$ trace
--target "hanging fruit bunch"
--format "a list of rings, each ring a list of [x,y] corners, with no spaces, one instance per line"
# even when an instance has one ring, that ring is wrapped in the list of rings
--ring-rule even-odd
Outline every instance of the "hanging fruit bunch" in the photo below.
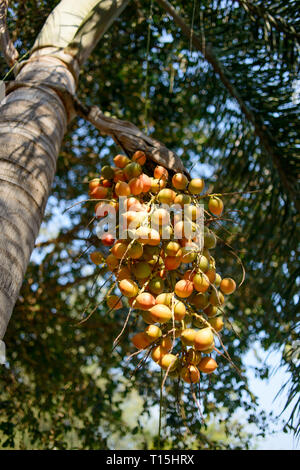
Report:
[[[144,152],[138,151],[131,156],[117,155],[114,159],[115,166],[103,166],[101,176],[89,182],[89,195],[91,200],[95,200],[95,215],[99,224],[98,236],[104,249],[90,254],[91,261],[97,265],[105,263],[112,274],[112,282],[106,299],[109,310],[116,310],[126,306],[137,316],[141,317],[145,325],[143,331],[136,332],[130,339],[138,352],[145,351],[169,376],[178,377],[188,383],[197,383],[200,379],[200,373],[211,374],[217,367],[217,362],[213,356],[220,352],[215,345],[216,338],[221,342],[220,333],[224,325],[222,316],[225,297],[235,292],[236,284],[232,278],[222,278],[216,270],[216,263],[212,253],[218,239],[209,224],[221,218],[223,211],[223,203],[221,198],[215,195],[203,194],[204,181],[199,178],[189,180],[184,173],[176,173],[171,176],[165,167],[158,165],[154,167],[152,176],[145,170],[146,156]]]

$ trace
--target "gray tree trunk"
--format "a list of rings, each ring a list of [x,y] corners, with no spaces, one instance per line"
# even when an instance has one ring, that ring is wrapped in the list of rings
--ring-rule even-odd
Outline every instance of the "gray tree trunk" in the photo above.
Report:
[[[58,39],[66,37],[63,31],[66,14],[69,25],[73,10],[66,11],[66,6],[71,7],[70,0],[63,0],[55,10],[56,14],[52,17],[61,19],[60,24],[53,23],[53,19],[46,23],[33,49],[35,51],[17,74],[14,90],[9,93],[4,104],[0,108],[0,339],[3,338],[23,281],[28,264],[42,220],[56,170],[56,162],[69,118],[66,107],[59,95],[48,84],[65,88],[68,92],[75,93],[77,76],[82,63],[86,58],[86,52],[90,53],[92,49],[111,23],[121,12],[130,0],[103,0],[98,2],[90,0],[77,0],[76,8],[80,2],[83,7],[83,20],[77,23],[68,44],[60,44]],[[87,4],[92,7],[88,12]],[[34,86],[25,86],[24,82]],[[68,34],[70,29],[66,23]],[[58,32],[57,38],[53,37]],[[79,32],[83,34],[81,38]]]

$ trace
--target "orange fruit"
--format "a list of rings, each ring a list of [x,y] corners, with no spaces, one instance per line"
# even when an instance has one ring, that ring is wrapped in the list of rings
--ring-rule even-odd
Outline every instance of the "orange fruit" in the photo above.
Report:
[[[90,258],[93,263],[97,265],[101,264],[104,261],[103,256],[101,252],[94,252],[90,254]]]
[[[126,182],[122,181],[118,181],[116,184],[115,188],[115,192],[117,196],[128,196],[131,194],[131,190],[129,185]]]
[[[220,288],[223,293],[228,295],[232,293],[236,290],[236,284],[234,280],[230,278],[223,278],[220,283]]]
[[[163,167],[158,165],[154,170],[154,178],[157,179],[162,179],[167,180],[168,178],[168,173],[167,169]]]
[[[177,296],[181,298],[185,298],[189,297],[192,293],[194,288],[193,283],[192,281],[186,280],[183,279],[183,280],[178,281],[175,286],[175,292]]]
[[[123,155],[116,155],[113,160],[116,167],[123,169],[126,165],[130,163],[130,159],[127,156]]]
[[[187,346],[190,346],[194,344],[195,337],[197,333],[197,331],[191,328],[187,328],[183,330],[182,329],[181,335],[180,337],[183,344]]]
[[[138,295],[137,295],[136,299],[135,308],[137,308],[143,310],[148,310],[155,305],[155,298],[150,293],[144,292]]]
[[[186,366],[181,370],[181,378],[187,383],[195,383],[199,382],[200,378],[200,374],[198,368],[194,365],[190,364]]]
[[[198,365],[198,367],[201,372],[209,374],[213,372],[218,366],[216,362],[213,358],[209,357],[205,357],[201,359]]]
[[[144,349],[148,347],[151,344],[151,340],[146,336],[144,332],[139,332],[141,333],[138,333],[131,338],[131,341],[137,349]]]
[[[188,184],[188,180],[186,176],[182,173],[177,173],[173,176],[172,180],[172,184],[175,189],[180,190],[184,190]]]
[[[140,165],[144,165],[146,161],[146,156],[145,152],[139,150],[134,153],[132,157],[132,161],[135,162],[139,163]]]

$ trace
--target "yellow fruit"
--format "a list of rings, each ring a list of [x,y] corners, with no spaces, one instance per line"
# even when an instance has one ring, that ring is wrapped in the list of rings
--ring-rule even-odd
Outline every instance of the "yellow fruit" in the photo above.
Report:
[[[181,298],[185,298],[189,297],[192,293],[194,288],[193,284],[191,281],[182,279],[183,280],[178,281],[175,286],[175,292],[177,296]]]
[[[160,365],[162,369],[172,371],[176,369],[178,361],[177,357],[175,355],[168,353],[164,355],[159,362],[159,366]]]
[[[207,279],[206,275],[202,273],[198,274],[197,272],[193,278],[193,280],[194,288],[199,292],[203,293],[207,291],[210,285],[209,279]]]
[[[208,320],[212,327],[218,332],[222,330],[224,326],[223,318],[221,316],[217,316],[219,317],[211,318]]]
[[[160,323],[165,323],[170,320],[171,320],[172,316],[172,313],[170,309],[166,305],[160,304],[156,304],[156,305],[152,307],[149,311],[150,311],[151,315],[155,320],[156,321]]]
[[[204,187],[204,180],[199,178],[196,178],[191,180],[188,186],[188,189],[191,194],[196,195],[200,194],[203,191]]]
[[[211,213],[217,216],[219,216],[222,214],[224,206],[222,200],[219,198],[215,196],[214,196],[210,198],[208,204],[208,208]]]
[[[158,326],[154,325],[149,325],[144,331],[144,332],[147,337],[151,342],[156,341],[160,336],[161,338],[162,333],[161,329]]]
[[[194,346],[196,350],[204,351],[209,348],[214,341],[214,336],[212,330],[208,327],[197,331],[194,340]]]
[[[137,296],[139,289],[138,285],[133,281],[130,279],[122,279],[119,283],[119,288],[123,295],[129,298],[131,298]]]
[[[183,344],[187,346],[190,346],[194,344],[195,337],[197,333],[197,331],[193,329],[189,328],[186,329],[185,329],[181,332],[181,336],[180,337]]]
[[[196,365],[200,362],[202,356],[200,351],[196,351],[196,350],[192,348],[188,350],[188,351],[185,358],[187,363],[189,364]]]

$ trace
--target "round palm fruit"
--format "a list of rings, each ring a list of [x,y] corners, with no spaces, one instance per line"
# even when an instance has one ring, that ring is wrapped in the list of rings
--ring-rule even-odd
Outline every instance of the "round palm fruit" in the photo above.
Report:
[[[159,366],[160,365],[162,369],[172,371],[176,369],[178,361],[178,358],[174,355],[170,353],[168,353],[164,355],[159,362]]]
[[[200,255],[197,260],[197,266],[201,271],[205,273],[209,268],[209,262],[207,258],[203,255]]]
[[[157,196],[158,201],[163,204],[166,204],[171,205],[173,202],[176,196],[176,194],[173,190],[166,188],[160,190]]]
[[[162,179],[151,178],[151,189],[150,187],[152,193],[156,194],[166,186],[166,181]]]
[[[181,373],[181,378],[187,383],[195,383],[199,382],[200,378],[200,373],[198,369],[195,365],[190,364],[182,368]]]
[[[143,184],[143,193],[147,193],[151,188],[151,178],[147,175],[143,173],[139,176],[139,178]]]
[[[194,340],[194,348],[197,350],[204,351],[210,347],[214,341],[214,336],[212,331],[211,328],[207,327],[197,331]]]
[[[172,316],[172,312],[171,312],[170,308],[165,305],[161,304],[157,304],[148,310],[150,311],[150,312],[153,318],[157,322],[161,323],[165,323],[171,320]]]
[[[146,161],[146,156],[145,152],[139,150],[134,153],[132,157],[132,161],[135,162],[139,163],[140,165],[144,165]]]
[[[181,248],[180,244],[177,242],[172,240],[167,243],[165,248],[165,252],[167,256],[175,256],[177,253]]]
[[[222,280],[221,276],[217,273],[216,274],[215,280],[214,282],[216,287],[219,287]]]
[[[114,171],[112,167],[108,165],[104,165],[101,170],[101,174],[103,178],[109,180],[114,178]]]
[[[197,251],[196,253],[197,246],[195,249],[191,249],[191,246],[187,245],[187,246],[182,247],[182,255],[181,259],[182,263],[187,264],[191,263],[196,260],[197,256]]]
[[[124,256],[126,252],[128,247],[126,243],[120,242],[119,241],[115,243],[111,250],[111,253],[118,259],[122,259]]]
[[[223,305],[225,299],[224,298],[224,294],[223,296],[222,292],[213,290],[210,295],[209,299],[209,303],[215,306],[219,306]]]
[[[151,343],[151,342],[144,332],[139,332],[131,338],[131,341],[137,349],[144,349],[148,347]]]
[[[193,281],[193,277],[195,276],[196,272],[194,269],[187,270],[184,274],[183,279],[191,281]]]
[[[143,310],[145,311],[141,311],[140,313],[142,317],[145,322],[146,323],[150,325],[155,323],[156,321],[151,315],[151,313],[147,310]]]
[[[94,189],[90,192],[90,195],[92,199],[105,199],[107,196],[108,192],[108,188],[101,186],[100,185]]]
[[[210,198],[208,204],[208,208],[211,213],[217,216],[219,216],[221,215],[223,211],[224,205],[221,199],[215,196],[211,197]]]
[[[183,330],[182,329],[181,335],[180,337],[183,344],[187,346],[192,346],[194,343],[195,337],[197,333],[197,331],[191,328],[187,328]]]
[[[129,187],[130,187],[130,191],[132,195],[138,195],[142,193],[144,188],[144,185],[142,180],[138,177],[133,177],[135,178],[130,179],[128,183]]]
[[[191,303],[198,309],[205,309],[209,304],[209,296],[208,292],[202,293],[199,292],[199,293],[193,295],[191,299]]]
[[[186,308],[183,302],[179,301],[175,301],[174,310],[174,317],[175,321],[182,321],[186,314]]]
[[[224,325],[224,322],[222,317],[221,316],[217,316],[219,317],[211,318],[208,320],[212,327],[218,332],[219,332],[223,329]]]
[[[109,308],[115,310],[122,308],[123,306],[121,299],[116,295],[111,295],[107,297],[106,301]]]
[[[169,271],[175,270],[179,267],[181,263],[181,259],[180,257],[172,256],[167,256],[164,260],[164,264],[166,269]]]
[[[172,349],[173,345],[173,336],[169,335],[170,336],[166,336],[161,339],[160,344],[163,349],[169,352]]]
[[[127,266],[123,266],[118,269],[116,273],[116,277],[120,282],[123,279],[130,279],[131,275],[129,268]],[[112,256],[114,255],[110,255],[108,256]],[[106,262],[108,259],[107,257],[107,259]],[[118,262],[119,264],[119,259]]]
[[[167,180],[168,178],[168,173],[167,169],[163,167],[158,165],[154,170],[154,178],[158,179],[162,179]]]
[[[234,280],[230,278],[223,278],[220,284],[220,288],[223,293],[228,295],[229,294],[233,293],[236,289],[236,284]]]
[[[148,287],[150,292],[153,294],[157,295],[163,292],[164,288],[164,280],[159,277],[154,277],[149,283]]]
[[[138,293],[139,289],[138,285],[132,280],[130,279],[123,279],[119,282],[119,286],[118,284],[120,290],[124,296],[129,298],[136,297]]]
[[[103,256],[101,252],[96,252],[98,251],[91,253],[89,254],[91,255],[89,255],[92,262],[97,265],[101,264],[103,261]]]
[[[141,175],[142,171],[142,168],[140,164],[135,162],[131,162],[126,165],[123,171],[124,171],[124,174],[127,179],[128,180],[132,180],[130,179],[135,178]]]
[[[165,355],[169,352],[168,351],[164,349],[161,345],[157,345],[159,346],[154,347],[151,354],[151,357],[154,361],[159,363],[163,357]]]
[[[209,280],[205,274],[201,273],[197,273],[193,278],[194,289],[201,293],[205,293],[208,289],[210,285],[210,284]]]
[[[196,350],[192,348],[190,349],[189,349],[185,357],[186,361],[188,364],[197,365],[200,361],[202,356],[200,351],[196,351]]]
[[[119,260],[112,254],[109,254],[106,259],[105,261],[109,269],[109,270],[113,271],[119,264]]]
[[[120,181],[126,182],[126,180],[125,176],[123,172],[124,171],[120,169],[116,169],[114,175],[114,179],[112,180],[116,183]]]
[[[139,262],[138,262],[132,266],[132,272],[138,280],[139,279],[144,279],[149,277],[152,271],[151,268],[148,263],[141,261]]]
[[[216,248],[215,247],[217,242],[215,234],[210,230],[208,231],[204,231],[204,244],[205,248],[210,249]]]
[[[173,294],[171,293],[162,293],[158,295],[155,300],[156,302],[156,304],[163,304],[167,306],[171,306],[170,305],[172,301],[172,298]]]
[[[204,180],[199,178],[196,178],[191,180],[188,186],[188,189],[191,194],[196,195],[200,194],[203,191],[204,187]]]
[[[204,310],[203,308],[204,313],[210,318],[212,318],[216,316],[218,312],[218,307],[213,305],[208,305]]]
[[[113,160],[116,167],[123,169],[126,165],[130,163],[131,161],[127,156],[123,155],[116,155]]]
[[[100,185],[100,178],[95,178],[90,181],[89,182],[89,189],[90,193],[92,191]]]
[[[188,184],[188,180],[186,176],[182,173],[177,173],[173,176],[172,180],[172,184],[175,189],[180,190],[184,190]]]
[[[198,365],[199,370],[204,373],[209,374],[213,372],[218,366],[216,362],[213,358],[209,357],[205,357],[203,358],[202,358]]]
[[[136,299],[135,308],[143,310],[148,310],[155,305],[155,298],[150,293],[144,292],[142,293],[137,295]]]
[[[135,241],[133,245],[129,247],[127,254],[130,259],[140,259],[143,254],[143,245],[138,242]]]
[[[115,192],[117,196],[128,196],[131,194],[131,190],[129,185],[126,182],[122,181],[118,181],[115,186]]]
[[[144,332],[147,337],[151,342],[155,341],[159,338],[161,337],[162,333],[161,329],[158,326],[154,325],[149,325],[144,331]]]
[[[104,246],[112,246],[114,244],[115,240],[115,239],[112,234],[106,233],[104,233],[101,238],[101,241]]]
[[[175,284],[175,288],[174,290],[176,295],[181,298],[185,298],[189,297],[192,293],[194,288],[193,283],[192,281],[182,279]]]
[[[174,203],[175,204],[177,204],[181,206],[182,207],[184,207],[184,205],[187,205],[191,203],[191,197],[189,195],[185,194],[178,194],[175,196]]]

